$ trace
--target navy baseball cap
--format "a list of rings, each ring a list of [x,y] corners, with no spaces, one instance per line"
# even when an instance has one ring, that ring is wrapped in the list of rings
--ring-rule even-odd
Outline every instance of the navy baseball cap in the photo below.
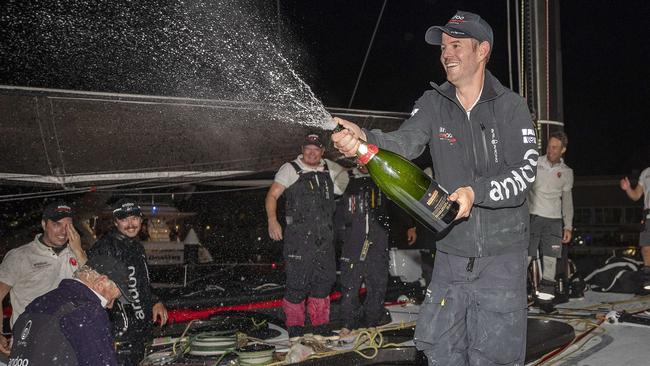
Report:
[[[306,136],[302,146],[314,145],[320,148],[321,148],[325,147],[321,140],[319,135],[315,134],[310,134]]]
[[[136,201],[131,199],[123,198],[114,203],[112,207],[113,211],[112,212],[114,217],[118,219],[122,219],[126,218],[130,216],[142,216],[142,212],[140,207]]]
[[[444,33],[454,38],[472,38],[481,42],[486,41],[493,47],[493,33],[492,29],[488,23],[478,15],[473,13],[459,10],[447,23],[445,26],[433,26],[428,29],[425,35],[425,41],[432,45],[441,45],[442,41],[442,34]]]
[[[68,205],[62,201],[57,201],[47,205],[44,209],[41,217],[45,220],[58,221],[64,218],[68,217],[73,218],[74,214],[74,210]]]

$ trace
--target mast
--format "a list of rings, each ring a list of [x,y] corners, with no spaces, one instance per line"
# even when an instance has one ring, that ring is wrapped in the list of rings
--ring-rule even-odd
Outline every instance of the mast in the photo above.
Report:
[[[547,138],[553,131],[562,130],[564,126],[562,80],[562,62],[560,28],[560,17],[559,0],[519,0],[517,16],[521,25],[519,41],[522,47],[519,57],[520,70],[523,70],[520,82],[520,94],[525,97],[536,124],[538,135],[538,146],[540,150],[545,149]]]

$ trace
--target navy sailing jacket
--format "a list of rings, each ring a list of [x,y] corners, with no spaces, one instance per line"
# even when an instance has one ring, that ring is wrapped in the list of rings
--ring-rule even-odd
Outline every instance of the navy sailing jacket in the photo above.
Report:
[[[127,268],[129,272],[129,291],[136,302],[123,304],[116,302],[110,312],[110,316],[113,323],[114,336],[118,342],[146,342],[152,338],[153,321],[152,317],[153,305],[157,300],[151,291],[150,282],[144,247],[138,240],[129,238],[113,228],[96,242],[88,252],[89,257],[100,255],[108,255],[122,262]]]
[[[76,280],[63,279],[57,288],[33,300],[15,323],[13,329],[13,343],[9,365],[43,365],[116,366],[117,362],[114,349],[110,323],[106,312],[96,294],[84,284]]]
[[[420,155],[428,143],[437,182],[450,193],[463,186],[471,186],[475,193],[475,201],[469,218],[458,221],[440,235],[437,249],[450,254],[466,257],[479,257],[497,255],[522,250],[528,246],[528,206],[526,202],[527,193],[534,181],[538,156],[535,132],[530,113],[523,98],[506,88],[486,70],[484,86],[478,102],[473,108],[469,118],[457,99],[455,87],[447,82],[439,86],[432,83],[433,89],[425,92],[416,102],[411,117],[404,122],[397,131],[385,133],[378,130],[366,131],[369,142],[412,159]]]

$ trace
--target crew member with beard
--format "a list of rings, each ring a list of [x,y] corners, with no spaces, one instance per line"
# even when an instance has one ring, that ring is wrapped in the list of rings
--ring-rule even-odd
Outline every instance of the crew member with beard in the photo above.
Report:
[[[36,235],[35,239],[29,243],[8,251],[0,265],[0,304],[9,292],[12,309],[12,314],[10,323],[12,327],[18,317],[34,299],[56,288],[61,280],[72,278],[73,273],[88,260],[81,246],[80,236],[73,226],[74,211],[66,202],[58,201],[46,206],[43,211],[41,224],[44,233]],[[9,355],[10,347],[8,341],[2,334],[2,322],[0,322],[0,352]]]
[[[164,305],[156,299],[151,290],[145,251],[138,238],[142,223],[142,214],[140,206],[133,200],[127,199],[120,199],[113,206],[114,228],[97,241],[88,253],[90,258],[99,255],[107,255],[113,257],[126,265],[129,273],[129,291],[133,299],[132,303],[125,304],[119,303],[111,309],[110,313],[116,344],[118,364],[124,366],[138,365],[144,357],[145,346],[152,337],[153,321],[159,321],[162,327],[167,321],[167,311]]]
[[[277,173],[265,199],[269,237],[275,241],[284,240],[283,249],[286,279],[286,287],[282,305],[290,338],[294,339],[305,334],[305,310],[306,306],[314,333],[323,336],[333,336],[328,328],[330,309],[329,294],[336,280],[336,263],[334,245],[334,226],[335,196],[343,193],[348,183],[348,176],[343,168],[335,162],[323,158],[325,148],[319,136],[314,133],[306,136],[302,146],[302,154],[295,159],[282,165]],[[285,198],[285,225],[284,230],[278,219],[278,201],[283,194]]]

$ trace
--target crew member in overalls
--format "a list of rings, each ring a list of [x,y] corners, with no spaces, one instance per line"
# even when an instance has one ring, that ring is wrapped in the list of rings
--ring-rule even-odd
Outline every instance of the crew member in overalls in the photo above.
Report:
[[[388,277],[388,241],[389,237],[386,204],[386,199],[383,194],[372,180],[365,166],[360,165],[350,171],[350,182],[340,202],[338,214],[342,217],[344,224],[342,236],[343,244],[340,260],[342,300],[341,305],[341,316],[343,323],[342,335],[346,335],[351,330],[362,326],[373,327],[380,325],[385,314],[384,301]],[[360,305],[359,293],[362,283],[365,283],[366,294],[363,306]]]
[[[304,335],[305,317],[305,305],[315,334],[330,334],[326,326],[329,321],[330,304],[329,294],[336,280],[336,264],[333,240],[334,234],[333,216],[335,209],[335,195],[341,195],[348,182],[348,176],[341,166],[323,157],[325,149],[318,135],[311,134],[306,137],[302,146],[302,153],[296,159],[281,166],[277,173],[265,199],[265,207],[267,212],[269,236],[275,241],[284,240],[284,251],[286,286],[283,308],[290,337],[298,337]],[[283,230],[277,217],[277,201],[285,192],[285,212],[286,226]]]

